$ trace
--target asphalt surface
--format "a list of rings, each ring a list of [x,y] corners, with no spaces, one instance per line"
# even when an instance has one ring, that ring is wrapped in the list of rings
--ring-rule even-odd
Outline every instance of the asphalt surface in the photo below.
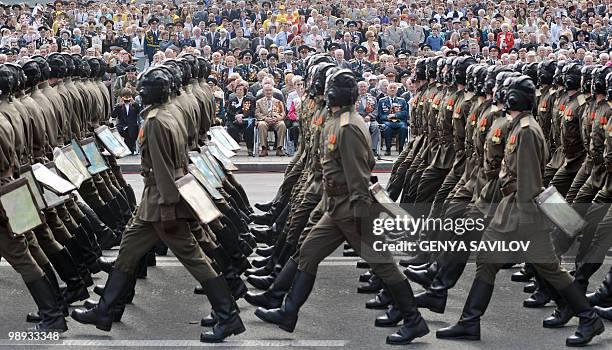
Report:
[[[149,269],[147,280],[138,280],[134,304],[128,306],[121,323],[115,323],[110,334],[68,319],[69,331],[61,335],[59,341],[30,342],[26,341],[9,341],[9,332],[23,331],[30,325],[25,322],[25,315],[36,308],[19,275],[3,261],[0,265],[0,349],[49,348],[53,349],[150,348],[177,349],[210,345],[199,343],[199,335],[204,329],[199,326],[199,319],[209,313],[211,307],[205,297],[193,295],[194,280],[173,256],[164,257],[158,257],[158,266]],[[302,309],[295,333],[287,333],[256,318],[253,313],[255,309],[243,300],[238,301],[247,331],[239,336],[230,338],[224,343],[214,345],[224,347],[285,348],[308,348],[383,349],[399,348],[384,345],[385,337],[396,329],[373,327],[375,317],[383,313],[379,310],[366,310],[363,305],[372,295],[357,294],[358,277],[364,270],[355,269],[355,258],[343,258],[340,250],[322,263],[313,293]],[[475,266],[471,263],[455,288],[451,290],[445,314],[436,314],[426,310],[421,310],[432,332],[407,347],[421,349],[558,349],[564,346],[565,338],[573,333],[578,322],[575,318],[566,327],[554,330],[542,328],[541,321],[553,311],[551,306],[541,309],[524,309],[521,301],[528,296],[522,292],[523,284],[510,282],[510,274],[516,270],[504,270],[499,273],[493,299],[481,323],[482,342],[442,341],[435,338],[435,330],[453,324],[458,319],[474,275]],[[253,203],[272,198],[283,174],[238,174],[238,179],[246,189]],[[594,341],[593,349],[612,349],[612,333],[608,331]],[[609,260],[592,279],[591,290],[601,281],[609,266]],[[139,175],[127,175],[128,180],[140,196],[142,185]],[[95,283],[103,284],[107,275],[100,273],[95,276]],[[379,174],[380,182],[386,182],[389,174]],[[104,252],[109,256],[116,255],[117,250]],[[422,289],[413,284],[416,293]],[[605,325],[612,329],[612,322]]]

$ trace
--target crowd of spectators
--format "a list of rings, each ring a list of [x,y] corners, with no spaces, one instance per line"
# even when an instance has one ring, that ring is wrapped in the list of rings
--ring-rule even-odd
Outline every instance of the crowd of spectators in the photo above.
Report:
[[[260,129],[259,138],[266,138],[269,127],[277,132],[276,144],[297,145],[299,134],[299,107],[304,89],[302,59],[315,52],[326,52],[333,56],[339,66],[354,70],[360,79],[360,97],[357,108],[370,127],[375,151],[384,135],[385,153],[390,154],[393,135],[397,134],[397,151],[408,137],[409,103],[412,93],[411,69],[418,57],[462,52],[490,64],[540,61],[551,57],[575,60],[585,64],[610,64],[609,53],[612,43],[612,2],[605,0],[559,1],[510,0],[492,1],[462,0],[343,0],[332,2],[319,0],[251,1],[210,0],[202,1],[63,1],[58,0],[52,3],[0,5],[0,63],[15,61],[24,57],[65,51],[104,58],[110,66],[107,83],[118,105],[139,103],[133,83],[139,71],[187,52],[203,56],[212,62],[213,70],[208,82],[215,91],[218,122],[227,126],[233,137],[245,141],[252,154],[255,124]],[[116,107],[116,116],[127,113]],[[288,141],[284,142],[285,130],[288,130]]]

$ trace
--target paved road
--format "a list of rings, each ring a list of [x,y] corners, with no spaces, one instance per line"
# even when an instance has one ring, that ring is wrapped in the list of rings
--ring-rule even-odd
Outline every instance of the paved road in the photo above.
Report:
[[[242,310],[241,314],[248,331],[217,346],[229,347],[282,348],[309,348],[317,346],[328,348],[365,349],[398,348],[384,345],[384,337],[395,329],[374,328],[373,323],[380,311],[364,309],[364,303],[370,296],[356,293],[358,275],[361,271],[354,267],[355,258],[343,258],[338,251],[322,264],[312,296],[302,310],[296,331],[291,334],[259,321],[253,314],[254,308],[242,300],[238,302]],[[69,320],[69,331],[57,342],[46,342],[44,348],[59,349],[93,349],[123,347],[130,348],[180,348],[202,346],[198,341],[200,332],[199,319],[211,310],[205,297],[193,295],[194,280],[174,257],[158,257],[158,266],[150,269],[148,279],[138,281],[137,294],[133,305],[128,306],[122,323],[115,324],[110,334]],[[521,302],[526,296],[522,291],[522,285],[509,281],[512,270],[500,272],[493,299],[482,324],[482,342],[456,342],[435,340],[434,330],[450,325],[457,320],[474,275],[474,266],[470,265],[456,287],[450,293],[447,313],[443,315],[422,311],[433,333],[414,343],[411,348],[428,349],[558,349],[564,346],[564,339],[572,333],[578,322],[574,318],[567,327],[555,331],[541,328],[541,320],[553,312],[551,307],[536,310],[521,308]],[[8,342],[8,332],[23,330],[28,326],[24,321],[27,312],[34,310],[34,305],[21,279],[5,262],[0,264],[0,349],[24,349],[33,347],[24,342]],[[244,185],[253,201],[272,198],[282,174],[239,174],[238,178]],[[608,331],[591,347],[595,349],[612,349],[612,333]],[[143,189],[138,175],[130,175],[128,179],[139,194]],[[592,280],[599,282],[609,267],[609,261]],[[102,273],[95,276],[97,283],[103,283],[106,276]],[[386,182],[388,175],[380,174],[381,182]],[[115,255],[117,251],[109,251],[107,255]],[[612,323],[606,324],[612,330]]]

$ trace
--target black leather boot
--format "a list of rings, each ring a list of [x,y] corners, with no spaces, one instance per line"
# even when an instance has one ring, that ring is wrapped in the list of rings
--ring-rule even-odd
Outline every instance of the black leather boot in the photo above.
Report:
[[[78,227],[71,232],[78,243],[83,262],[91,274],[95,274],[101,271],[100,267],[97,264],[97,260],[100,255],[96,253],[88,236],[83,226],[79,225]]]
[[[537,283],[535,282],[528,282],[523,288],[523,292],[526,293],[531,294],[536,292],[538,288]]]
[[[68,307],[60,291],[59,285],[53,268],[50,263],[41,267],[53,290],[54,295],[61,309],[63,316],[67,317],[69,313]],[[35,323],[41,322],[42,320],[38,311],[27,314],[26,322]]]
[[[436,333],[436,337],[440,339],[453,339],[480,340],[480,318],[484,313],[492,296],[494,286],[485,282],[478,278],[476,278],[473,283],[462,312],[460,319],[455,325],[440,329]]]
[[[126,194],[126,197],[131,208],[133,212],[135,211],[137,206],[137,202],[134,191],[131,185],[130,184],[126,184],[123,188]]]
[[[256,241],[254,236],[250,233],[247,232],[245,233],[240,234],[240,239],[244,240],[252,249],[251,250],[257,247],[257,241]]]
[[[116,322],[120,322],[125,309],[125,305],[119,303],[115,305],[112,307],[113,321],[115,324]],[[84,302],[83,307],[84,307],[88,310],[92,309],[98,306],[98,302],[91,299],[88,299]]]
[[[566,346],[573,347],[581,347],[587,344],[596,336],[603,333],[605,329],[603,323],[586,299],[583,289],[573,282],[569,287],[559,292],[563,298],[567,301],[571,308],[579,319],[579,325],[574,335],[570,336],[566,339]]]
[[[365,261],[361,260],[356,263],[356,268],[361,269],[370,269],[370,264]]]
[[[598,316],[607,320],[612,321],[612,307],[607,307],[607,308],[596,306],[594,306],[594,309]]]
[[[148,268],[147,259],[147,255],[150,253],[146,253],[146,254],[142,256],[138,263],[135,274],[136,279],[146,279],[148,274],[147,272]]]
[[[26,285],[38,308],[38,313],[41,319],[41,321],[31,330],[38,331],[53,331],[62,333],[68,330],[62,309],[62,305],[58,301],[58,299],[48,278],[43,275],[42,277],[26,284]]]
[[[267,213],[259,214],[251,214],[251,218],[255,224],[271,226],[273,222],[274,218],[272,214],[269,212],[265,212]]]
[[[433,312],[438,313],[444,313],[448,295],[448,290],[439,290],[434,291],[430,290],[425,291],[420,293],[415,296],[416,301],[418,308],[426,308]]]
[[[402,345],[411,343],[416,338],[424,336],[429,333],[429,329],[425,321],[421,316],[417,309],[415,302],[413,293],[409,283],[406,279],[401,282],[388,286],[389,291],[392,295],[396,305],[400,311],[404,322],[401,328],[395,333],[387,336],[386,341],[387,344],[396,345]]]
[[[254,312],[256,316],[266,322],[275,324],[280,328],[288,332],[293,332],[297,323],[299,310],[301,306],[305,303],[313,288],[316,276],[305,272],[298,269],[289,292],[285,298],[284,302],[280,308],[268,310],[260,307]]]
[[[133,277],[128,274],[128,273],[113,269],[109,275],[103,293],[97,306],[89,310],[85,309],[76,309],[71,312],[71,317],[80,323],[87,324],[94,324],[99,329],[105,331],[110,331],[112,327],[112,323],[114,318],[113,313],[113,308],[116,304],[120,303],[122,298],[126,295],[130,286],[130,281]]]
[[[74,236],[64,242],[66,249],[69,251],[70,255],[73,259],[74,265],[78,273],[85,284],[85,286],[89,286],[93,284],[90,271],[86,267],[83,256],[81,247],[79,245],[77,238]]]
[[[117,227],[119,231],[123,231],[124,230],[128,220],[124,215],[123,211],[119,205],[117,198],[118,197],[113,197],[107,204],[109,208],[115,219]]]
[[[117,238],[113,231],[106,225],[91,207],[84,203],[79,201],[77,203],[80,209],[86,216],[89,222],[92,231],[96,238],[98,244],[102,250],[106,250],[110,249],[115,246]]]
[[[261,268],[268,264],[270,262],[271,258],[272,257],[266,257],[268,258],[256,259],[252,260],[251,263],[255,268]]]
[[[359,280],[359,282],[363,282],[361,283],[367,282],[372,278],[372,274],[371,270],[370,270],[360,275]]]
[[[386,287],[382,287],[384,288],[372,299],[366,302],[365,307],[369,309],[384,309],[386,310],[389,305],[393,302],[391,295]]]
[[[237,300],[243,297],[248,291],[248,289],[244,282],[240,277],[240,274],[236,270],[232,264],[232,260],[222,246],[218,246],[212,253],[212,256],[219,270],[223,275],[226,280],[234,299]],[[206,292],[203,287],[196,287],[194,293],[204,295]]]
[[[267,202],[259,202],[254,204],[255,208],[256,208],[263,212],[267,212],[271,209],[273,202],[274,201],[271,201]]]
[[[390,308],[386,311],[384,315],[380,316],[375,319],[375,327],[394,327],[402,321],[402,315],[401,311],[397,306],[394,301]]]
[[[209,300],[212,308],[218,321],[211,332],[202,333],[200,338],[201,342],[212,343],[222,342],[226,338],[232,335],[237,335],[244,332],[245,328],[239,315],[237,308],[226,281],[223,276],[218,276],[204,282]]]
[[[541,308],[545,306],[551,301],[551,299],[549,295],[543,291],[542,290],[538,290],[528,298],[523,301],[523,306],[527,308]]]
[[[543,328],[560,328],[565,326],[572,318],[575,314],[575,310],[571,306],[570,302],[566,296],[577,297],[579,298],[584,297],[584,291],[581,291],[574,282],[563,291],[554,291],[551,296],[557,305],[551,316],[543,320]],[[545,282],[546,288],[550,289],[554,288],[549,283]]]
[[[121,232],[122,228],[115,215],[111,210],[109,203],[105,205],[100,207],[92,207],[92,208],[102,222],[114,232]]]
[[[612,267],[611,267],[600,286],[599,286],[595,292],[587,294],[586,296],[589,302],[592,306],[611,307],[612,305]]]
[[[426,252],[419,252],[418,254],[412,257],[405,259],[400,260],[400,264],[402,264],[402,266],[421,265],[429,262],[430,256],[430,254]]]
[[[383,288],[383,284],[381,279],[377,276],[373,275],[367,283],[359,286],[357,290],[358,293],[363,294],[376,294]]]
[[[530,281],[534,277],[534,273],[532,265],[528,264],[527,264],[520,270],[516,272],[511,275],[511,281],[516,282],[526,283]]]
[[[262,257],[267,257],[271,256],[274,250],[274,245],[270,245],[272,246],[261,247],[256,249],[255,252],[258,255]]]
[[[432,269],[418,270],[414,270],[409,267],[403,271],[404,273],[410,281],[417,283],[426,289],[430,287],[434,277],[436,273]]]
[[[276,225],[274,223],[271,227],[263,226],[254,227],[249,230],[253,235],[256,241],[256,242],[264,244],[273,244],[274,242],[273,237],[276,237],[278,234],[275,229]]]
[[[101,257],[97,259],[97,263],[101,270],[102,271],[108,273],[112,270],[115,260],[113,259],[109,260],[105,259],[102,257]]]
[[[248,291],[244,297],[245,300],[252,305],[264,308],[265,309],[272,309],[279,308],[282,304],[284,296],[289,290],[298,268],[298,264],[294,260],[290,258],[283,267],[272,284],[269,289],[262,293],[256,294]]]
[[[67,285],[63,293],[63,297],[67,305],[69,305],[75,302],[87,299],[89,296],[86,285],[75,267],[75,263],[67,249],[65,248],[56,253],[48,255],[49,260],[57,272],[60,278]]]

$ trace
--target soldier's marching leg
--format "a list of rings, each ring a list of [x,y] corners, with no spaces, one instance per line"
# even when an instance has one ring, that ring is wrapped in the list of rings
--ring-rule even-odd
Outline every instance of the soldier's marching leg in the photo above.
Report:
[[[119,244],[120,242],[117,241],[117,237],[112,230],[102,222],[96,213],[84,202],[78,200],[77,204],[82,212],[84,213],[89,221],[92,230],[94,234],[101,249],[105,250],[110,249],[114,246]]]
[[[605,275],[604,279],[597,289],[592,293],[586,295],[589,302],[592,306],[604,307],[608,307],[612,306],[612,266],[606,275]]]
[[[560,262],[555,253],[550,237],[545,231],[533,232],[533,228],[525,225],[519,225],[519,232],[529,232],[530,246],[526,253],[526,259],[533,264],[536,273],[540,276],[556,290],[564,302],[560,310],[555,310],[552,316],[543,321],[543,326],[547,328],[563,327],[574,315],[580,318],[577,332],[566,339],[566,346],[582,346],[590,342],[592,338],[604,331],[603,324],[587,301],[585,293],[573,279],[568,272],[561,267]],[[557,298],[559,304],[563,302]]]
[[[105,285],[100,300],[96,306],[90,309],[76,309],[71,313],[71,317],[80,323],[89,324],[93,324],[99,329],[106,331],[111,331],[113,319],[113,314],[125,307],[124,299],[129,292],[133,289],[136,271],[139,265],[140,260],[155,244],[158,238],[152,224],[137,219],[132,226],[127,229],[123,236],[117,259]]]
[[[63,222],[68,230],[71,234],[70,238],[63,242],[64,245],[68,250],[73,258],[80,275],[87,286],[93,285],[90,272],[87,267],[84,254],[83,253],[83,249],[80,245],[79,240],[76,235],[80,229],[79,226],[70,215],[67,209],[63,205],[56,207],[56,209],[58,216]]]
[[[67,326],[63,314],[63,307],[58,301],[58,297],[45,273],[37,263],[29,251],[27,237],[23,235],[12,238],[8,231],[4,227],[0,227],[0,256],[4,257],[9,264],[21,275],[38,308],[38,314],[42,320],[37,324],[34,330],[45,331],[54,331],[63,332],[67,330]]]

